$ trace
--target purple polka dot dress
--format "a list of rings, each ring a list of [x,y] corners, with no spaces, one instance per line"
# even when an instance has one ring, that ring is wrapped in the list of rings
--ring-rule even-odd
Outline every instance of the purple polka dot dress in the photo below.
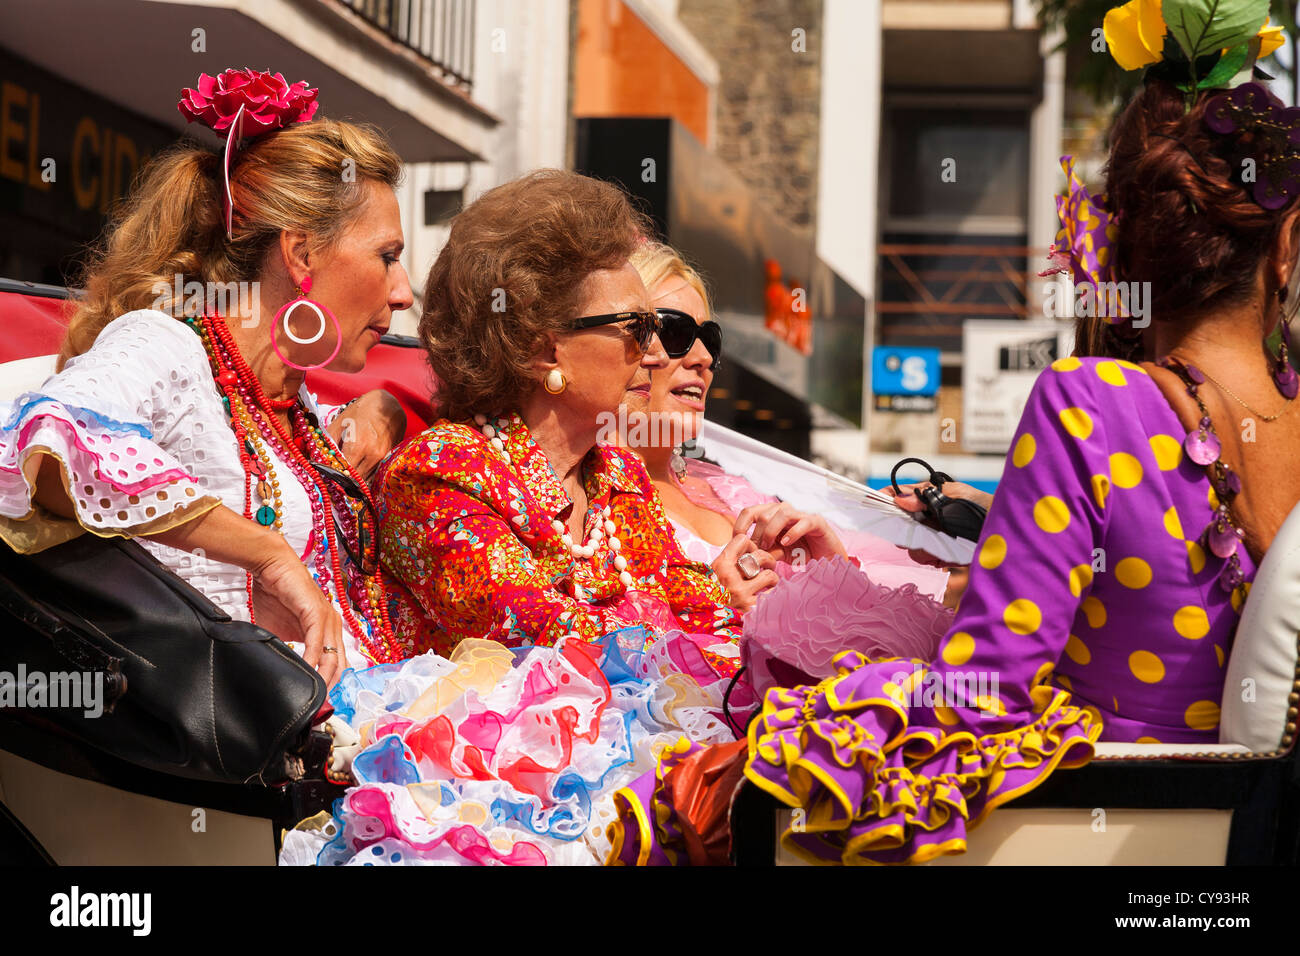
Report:
[[[1147,371],[1131,362],[1072,357],[1059,360],[1039,377],[1027,403],[976,553],[967,592],[934,661],[869,660],[852,651],[838,657],[838,673],[814,686],[771,689],[749,731],[745,777],[797,811],[784,846],[808,860],[853,863],[917,863],[966,848],[966,832],[1001,804],[1033,789],[1055,769],[1079,766],[1091,759],[1095,741],[1216,742],[1226,662],[1247,584],[1228,592],[1218,582],[1225,562],[1198,543],[1218,504],[1204,468],[1189,460],[1182,447],[1186,431]],[[686,757],[672,754],[658,770],[619,792],[618,862],[652,862],[673,858],[670,835],[690,829],[689,815],[672,800],[674,763]],[[1241,547],[1241,569],[1248,583],[1256,569]]]
[[[1103,720],[1102,740],[1172,743],[1216,743],[1225,667],[1246,586],[1229,593],[1218,584],[1224,561],[1208,551],[1199,540],[1219,504],[1204,468],[1189,460],[1182,447],[1186,431],[1153,380],[1140,366],[1121,361],[1063,358],[1040,377],[1025,410],[972,569],[970,586],[936,664],[995,666],[1019,679],[1004,683],[1002,698],[1009,709],[1027,705],[1025,676],[1051,663],[1046,682],[1069,691],[1075,704],[1094,708]],[[1247,582],[1256,568],[1242,547],[1237,551]]]

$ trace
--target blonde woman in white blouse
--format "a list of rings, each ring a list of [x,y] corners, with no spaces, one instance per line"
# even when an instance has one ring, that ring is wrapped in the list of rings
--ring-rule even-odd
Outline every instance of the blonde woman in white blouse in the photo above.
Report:
[[[383,658],[391,641],[384,603],[372,585],[374,543],[366,550],[364,491],[338,473],[355,473],[325,429],[328,417],[305,387],[305,368],[358,371],[397,310],[408,308],[413,298],[399,257],[404,242],[393,188],[401,175],[401,160],[378,131],[320,118],[261,135],[230,162],[231,231],[224,217],[221,156],[184,144],[155,157],[110,225],[83,276],[85,293],[71,322],[58,373],[36,391],[0,409],[0,536],[17,551],[37,551],[83,532],[136,537],[161,561],[237,619],[253,619],[287,641],[301,644],[305,658],[330,682],[349,664]],[[156,286],[232,284],[259,292],[228,312],[184,315],[158,309]],[[380,424],[384,445],[401,435],[389,396],[371,393],[348,413]],[[316,310],[282,307],[305,298],[336,320],[314,341]],[[345,162],[356,168],[352,182],[338,175]]]

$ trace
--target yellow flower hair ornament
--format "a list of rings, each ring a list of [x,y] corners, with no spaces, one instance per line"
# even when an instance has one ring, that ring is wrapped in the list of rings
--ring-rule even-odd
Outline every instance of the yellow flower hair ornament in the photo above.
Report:
[[[1281,26],[1268,27],[1269,0],[1132,0],[1107,12],[1102,28],[1109,52],[1125,71],[1148,67],[1148,75],[1165,76],[1192,99],[1198,90],[1235,87],[1252,79],[1271,79],[1254,64],[1279,49],[1285,40]]]

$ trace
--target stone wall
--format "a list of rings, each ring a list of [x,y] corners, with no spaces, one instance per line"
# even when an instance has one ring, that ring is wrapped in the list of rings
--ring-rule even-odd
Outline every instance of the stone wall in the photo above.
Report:
[[[813,227],[816,207],[819,137],[822,0],[679,0],[678,17],[718,62],[721,75],[717,96],[713,143],[717,154],[742,177],[763,203],[796,226]],[[802,52],[796,52],[796,29],[802,29]]]

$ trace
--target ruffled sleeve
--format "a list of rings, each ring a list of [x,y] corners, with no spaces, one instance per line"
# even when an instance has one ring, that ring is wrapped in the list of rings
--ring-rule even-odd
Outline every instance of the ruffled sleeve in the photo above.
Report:
[[[181,323],[161,313],[143,311],[125,315],[107,326],[90,351],[69,361],[64,370],[47,380],[40,390],[0,406],[0,536],[19,553],[30,553],[56,545],[86,530],[102,536],[129,536],[159,532],[189,520],[221,503],[217,498],[202,493],[194,476],[160,444],[159,436],[174,411],[168,398],[177,382],[209,374],[198,339]],[[64,487],[73,503],[75,519],[64,519],[33,502],[33,484],[41,453],[57,459]]]
[[[1092,383],[1072,358],[1043,373],[1030,396],[978,548],[968,591],[933,660],[872,658],[847,650],[835,659],[836,672],[820,682],[768,690],[760,715],[750,726],[745,776],[799,813],[782,843],[811,862],[912,863],[965,850],[967,833],[999,805],[1037,787],[1054,769],[1087,763],[1103,727],[1097,709],[1078,706],[1050,680],[1070,638],[1071,625],[1091,587],[1094,552],[1104,539],[1111,482],[1123,483],[1123,461],[1110,454],[1104,408]],[[671,802],[671,768],[665,768],[665,786],[623,790],[625,838],[621,860],[654,859],[639,843],[638,812],[663,821],[682,811]],[[683,819],[663,832],[688,831],[690,822]]]

